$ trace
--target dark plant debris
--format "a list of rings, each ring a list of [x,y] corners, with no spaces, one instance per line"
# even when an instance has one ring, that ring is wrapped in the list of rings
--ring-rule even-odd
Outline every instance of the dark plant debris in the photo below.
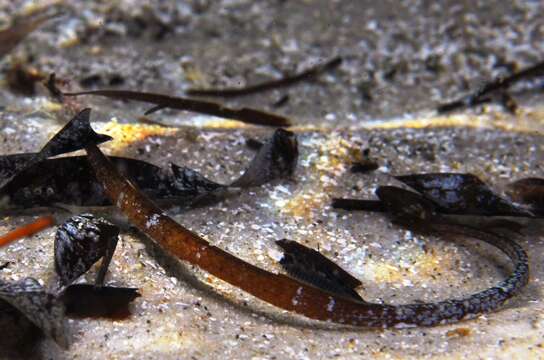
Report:
[[[57,230],[55,237],[54,247],[55,261],[55,270],[59,277],[61,286],[66,286],[88,271],[94,263],[103,258],[101,265],[96,278],[96,285],[102,285],[118,241],[119,228],[103,218],[97,218],[90,214],[80,214],[72,217],[62,224]]]
[[[289,102],[290,98],[288,94],[284,94],[271,104],[272,107],[276,109],[280,108],[284,106]]]
[[[0,190],[0,195],[4,200],[3,211],[62,205],[87,206],[107,206],[111,204],[97,180],[85,156],[74,156],[42,160],[45,156],[74,151],[91,139],[96,142],[106,141],[110,137],[94,134],[88,122],[88,112],[83,112],[78,115],[37,154],[19,154],[0,156],[2,171],[0,179],[5,185]],[[140,160],[116,157],[111,158],[117,168],[152,198],[170,206],[190,206],[196,201],[206,197],[220,199],[228,193],[220,191],[232,188],[244,188],[258,186],[274,180],[291,177],[296,167],[298,156],[298,149],[296,137],[293,133],[282,129],[277,129],[258,151],[241,177],[229,185],[219,184],[208,179],[194,170],[172,164],[170,170],[164,169]]]
[[[514,182],[508,185],[507,189],[507,193],[512,200],[519,203],[524,204],[529,206],[532,212],[539,216],[544,216],[544,179],[540,178],[525,178]]]
[[[95,91],[73,92],[66,92],[62,94],[65,96],[77,96],[88,95],[101,96],[121,100],[130,100],[150,103],[157,105],[146,111],[145,115],[149,114],[162,109],[167,108],[195,112],[224,118],[237,120],[249,124],[279,127],[286,127],[292,124],[290,120],[283,116],[254,109],[248,108],[232,109],[221,104],[208,101],[177,97],[161,94],[123,90],[93,90]]]
[[[293,176],[298,160],[298,142],[295,134],[289,131],[281,129],[277,129],[271,138],[264,143],[259,149],[249,166],[240,178],[234,181],[230,186],[239,187],[248,187],[259,186],[276,179],[287,178]]]
[[[55,73],[51,73],[47,80],[44,84],[45,86],[48,90],[51,96],[56,100],[60,102],[64,101],[63,100],[63,96],[62,92],[57,86],[57,82],[56,75]]]
[[[6,81],[9,88],[12,92],[30,97],[36,95],[36,84],[43,81],[45,79],[45,75],[39,72],[38,70],[31,66],[20,63],[15,63],[8,70],[6,74]]]
[[[282,266],[289,275],[298,280],[332,294],[356,301],[365,302],[355,290],[358,287],[362,285],[362,283],[333,262],[317,251],[291,240],[284,239],[276,241],[277,245],[282,248],[284,254],[280,262]]]
[[[535,216],[531,208],[520,207],[512,202],[497,195],[483,182],[473,174],[449,173],[429,173],[425,174],[414,174],[394,177],[416,191],[408,191],[395,186],[381,187],[378,190],[387,189],[386,195],[397,193],[398,197],[394,196],[388,197],[387,203],[377,190],[378,200],[356,199],[333,199],[332,206],[336,208],[348,210],[379,211],[377,212],[389,211],[396,206],[400,212],[401,202],[407,197],[424,199],[426,206],[434,212],[446,215],[502,216],[523,217],[531,218]]]
[[[58,16],[60,14],[50,14],[48,15],[43,15],[33,16],[26,18],[19,19],[8,28],[0,31],[0,59],[11,52],[25,37],[48,21]]]
[[[401,176],[395,176],[395,178],[422,194],[425,198],[437,204],[440,212],[459,215],[506,216],[511,216],[532,217],[531,213],[515,205],[511,202],[496,195],[487,185],[474,175],[470,174],[446,173],[428,173],[426,174],[416,174]]]
[[[224,98],[244,96],[270,90],[289,86],[315,77],[325,72],[330,71],[338,67],[342,62],[342,57],[336,57],[328,61],[294,75],[275,80],[260,83],[241,88],[208,89],[189,89],[186,93],[191,96],[223,97]]]
[[[500,77],[482,86],[473,93],[452,102],[439,105],[437,109],[438,113],[445,113],[467,107],[471,107],[491,101],[493,97],[498,98],[507,110],[514,112],[517,108],[515,101],[507,92],[510,87],[515,84],[522,81],[527,80],[544,75],[544,61],[514,73],[512,75]]]
[[[141,295],[136,288],[113,287],[107,286],[97,286],[89,284],[74,284],[69,286],[62,292],[61,297],[66,309],[66,314],[71,317],[83,318],[81,317],[106,318],[120,320],[130,316],[129,304],[135,299]]]
[[[64,307],[63,303],[57,299],[55,295],[48,293],[34,278],[27,278],[18,282],[5,282],[0,279],[0,301],[6,302],[26,316],[29,320],[42,330],[44,334],[54,339],[60,345],[64,347],[68,347],[68,337]]]
[[[362,150],[360,160],[352,164],[351,172],[356,173],[362,173],[362,174],[374,171],[378,169],[379,165],[376,160],[370,157],[370,149],[366,148],[367,149]]]

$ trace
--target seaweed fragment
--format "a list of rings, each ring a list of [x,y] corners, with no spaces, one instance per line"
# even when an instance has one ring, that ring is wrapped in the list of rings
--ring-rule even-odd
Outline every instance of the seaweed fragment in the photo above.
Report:
[[[221,188],[225,188],[226,186],[215,182],[208,179],[198,172],[192,169],[185,167],[181,167],[172,163],[170,164],[174,178],[174,185],[176,189],[186,192],[189,194],[196,196],[216,191]]]
[[[291,121],[287,118],[283,116],[250,108],[242,108],[236,109],[227,107],[221,104],[207,101],[185,98],[153,93],[132,91],[128,90],[93,90],[95,91],[72,92],[64,92],[63,96],[74,96],[89,95],[102,96],[114,99],[123,100],[130,100],[150,103],[156,105],[145,113],[146,115],[159,110],[165,108],[195,112],[219,117],[232,119],[251,124],[278,127],[285,127],[291,125]]]
[[[17,62],[11,66],[8,70],[5,76],[7,85],[12,92],[20,94],[29,97],[35,95],[36,91],[35,85],[43,80],[45,76],[33,67],[25,65],[21,63]]]
[[[206,178],[201,174],[194,170],[174,164],[170,164],[170,169],[164,169],[144,161],[129,158],[115,157],[110,158],[120,172],[132,181],[152,198],[168,205],[178,205],[205,198],[216,201],[224,197],[227,193],[222,191],[232,187],[245,187],[258,186],[275,179],[291,176],[296,166],[298,151],[296,137],[293,133],[279,128],[253,158],[244,174],[230,185],[220,184]],[[3,198],[3,210],[11,210],[54,206],[58,204],[74,206],[110,206],[111,202],[105,194],[85,156],[73,156],[42,160],[28,167],[29,161],[37,158],[37,154],[16,154],[0,156],[0,179],[12,180],[0,189],[0,198]],[[72,150],[70,143],[60,146],[52,139],[50,149],[40,157]],[[91,133],[92,142],[97,142],[107,139]],[[85,140],[79,140],[72,145],[84,144]],[[77,139],[86,135],[77,135],[72,138]]]
[[[39,154],[40,160],[50,157],[83,149],[90,143],[99,144],[113,139],[110,136],[96,133],[90,125],[90,118],[91,108],[85,108],[75,116],[54,136],[49,141],[42,149]]]
[[[295,134],[289,131],[282,129],[277,129],[271,138],[262,145],[244,173],[241,177],[233,182],[230,186],[237,187],[246,187],[259,186],[272,180],[280,178],[289,177],[293,175],[298,159],[298,142]]]
[[[331,206],[336,209],[342,209],[351,211],[354,210],[367,211],[378,212],[382,212],[387,211],[380,200],[353,199],[349,198],[333,198],[332,201]]]
[[[55,99],[60,102],[63,102],[63,95],[62,91],[57,87],[56,73],[51,73],[47,80],[44,84],[46,88],[49,92],[51,96]]]
[[[529,206],[532,212],[539,216],[544,216],[544,179],[540,178],[525,178],[515,181],[507,186],[507,194],[513,201],[524,204]]]
[[[366,148],[367,149],[362,150],[360,160],[352,164],[351,171],[353,173],[366,173],[374,171],[378,169],[379,165],[376,160],[372,159],[370,156],[370,149]]]
[[[515,111],[516,107],[515,103],[507,91],[511,86],[521,81],[544,75],[544,62],[540,62],[536,64],[505,77],[500,77],[482,86],[473,93],[454,101],[439,105],[437,109],[438,113],[444,113],[453,111],[461,108],[470,107],[491,101],[491,97],[498,95],[505,107],[511,111]]]
[[[253,85],[251,85],[241,88],[207,89],[189,89],[186,93],[191,96],[196,96],[219,97],[226,98],[244,96],[292,85],[305,80],[313,78],[325,72],[331,71],[341,65],[342,61],[342,57],[335,57],[335,58],[291,76],[287,76],[280,79],[268,81]]]
[[[502,198],[497,195],[483,182],[476,176],[471,174],[449,173],[427,173],[425,174],[414,174],[402,176],[395,176],[395,178],[422,194],[424,197],[438,205],[440,211],[447,214],[470,215],[497,216],[513,216],[530,217],[532,214],[516,206],[507,200]]]
[[[0,31],[0,59],[11,52],[25,37],[48,21],[58,16],[58,14],[54,14],[50,15],[42,15],[20,19],[13,24],[8,28]]]
[[[421,217],[422,219],[431,214],[454,215],[501,216],[522,217],[535,218],[535,213],[495,194],[487,185],[474,175],[457,173],[427,173],[398,176],[394,177],[416,191],[410,191],[394,186],[380,186],[376,192],[380,200],[346,199],[334,198],[332,204],[333,208],[381,212],[386,211],[397,214],[399,218],[405,217],[411,211],[415,211],[413,218]],[[417,216],[417,210],[406,204],[419,204],[421,213]]]
[[[89,284],[72,284],[65,289],[60,296],[65,307],[67,316],[72,317],[91,317],[95,318],[100,317],[104,318],[124,319],[130,315],[129,304],[140,295],[137,288],[131,288],[104,286],[97,286]]]
[[[111,140],[110,136],[95,133],[90,124],[90,109],[86,108],[75,116],[58,132],[54,135],[38,153],[24,154],[17,154],[14,158],[5,157],[0,161],[0,165],[4,166],[0,172],[0,191],[4,190],[7,185],[11,182],[14,176],[34,165],[50,157],[82,149],[91,142],[99,144],[103,142]]]
[[[26,278],[21,281],[8,283],[0,279],[0,299],[18,310],[29,320],[42,330],[44,334],[54,339],[61,347],[68,347],[68,336],[66,330],[66,323],[63,303],[54,295],[49,293],[33,278]]]
[[[284,239],[276,241],[277,245],[282,248],[284,254],[280,262],[281,266],[286,270],[289,275],[298,280],[330,293],[356,301],[365,302],[355,290],[355,289],[363,284],[362,283],[336,264],[317,251],[291,240]]]
[[[119,228],[103,218],[97,218],[90,214],[80,214],[72,217],[62,224],[58,229],[55,236],[54,246],[55,262],[55,270],[59,277],[61,286],[65,286],[71,283],[80,276],[89,270],[91,266],[101,258],[103,258],[101,265],[96,277],[96,285],[102,285],[118,241]]]
[[[381,186],[376,189],[376,194],[379,198],[383,206],[394,218],[398,222],[406,223],[421,224],[436,217],[437,213],[436,205],[422,196],[412,191],[393,186]]]
[[[263,142],[260,141],[254,138],[250,138],[246,139],[246,146],[251,149],[254,150],[258,150],[263,146]]]

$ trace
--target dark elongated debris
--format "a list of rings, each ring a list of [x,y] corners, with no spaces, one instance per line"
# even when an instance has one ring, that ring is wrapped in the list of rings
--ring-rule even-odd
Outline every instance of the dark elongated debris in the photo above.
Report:
[[[0,32],[0,59],[11,52],[25,37],[49,20],[59,15],[55,14],[53,15],[44,15],[36,16],[20,19],[10,27],[1,31]]]
[[[524,178],[526,179],[521,179],[512,183],[507,186],[507,194],[513,201],[528,205],[534,214],[540,216],[544,216],[544,179],[540,178]]]
[[[17,154],[0,156],[0,184],[6,182],[10,179],[15,175],[29,163],[29,160],[36,156],[36,153],[23,153],[21,154]]]
[[[96,133],[90,125],[90,117],[91,109],[89,108],[85,108],[79,113],[58,132],[42,149],[39,153],[42,159],[58,155],[83,149],[88,144],[100,144],[112,139],[110,136]]]
[[[0,194],[6,201],[5,208],[28,208],[53,205],[59,203],[80,206],[105,206],[111,204],[105,196],[102,188],[97,182],[85,156],[73,156],[44,160],[18,173],[9,184],[0,189]],[[182,194],[174,191],[171,174],[165,170],[153,165],[139,160],[124,158],[112,158],[118,169],[148,192],[150,196],[163,198]],[[0,157],[6,164],[13,155]]]
[[[375,162],[371,160],[367,160],[369,161],[363,161],[353,164],[351,168],[351,172],[356,173],[366,173],[371,172],[378,169],[379,167],[378,163]]]
[[[378,200],[354,199],[342,198],[333,198],[331,206],[336,209],[353,210],[367,211],[380,212],[386,211],[386,208],[383,206],[382,201]]]
[[[103,284],[104,278],[115,249],[118,240],[119,228],[106,220],[102,218],[97,218],[90,214],[81,214],[70,218],[59,227],[56,233],[54,245],[55,259],[55,270],[59,277],[61,286],[67,285],[89,270],[91,266],[101,258],[103,258],[96,280],[97,285]]]
[[[64,309],[64,305],[52,294],[47,293],[43,287],[33,278],[27,278],[19,282],[10,283],[0,280],[0,299],[18,310],[33,323],[42,330],[44,334],[54,339],[61,347],[68,347],[68,335],[66,329],[66,323]]]
[[[111,205],[86,158],[81,156],[64,157],[44,160],[22,170],[18,170],[18,164],[34,158],[32,154],[0,155],[0,174],[5,174],[10,182],[0,189],[0,197],[4,199],[4,210],[27,208],[46,207],[58,204],[81,206],[107,206]],[[110,157],[117,169],[137,185],[149,196],[156,200],[160,200],[169,205],[190,205],[194,201],[210,195],[211,199],[220,199],[224,194],[219,190],[227,189],[230,185],[224,185],[213,182],[194,170],[172,164],[170,170],[161,168],[146,162],[130,158]],[[296,136],[287,130],[278,129],[258,152],[243,175],[230,186],[239,187],[259,186],[275,179],[291,176],[296,166],[298,155]],[[60,147],[53,142],[51,146],[53,150],[73,148],[70,146]],[[94,136],[95,141],[102,141],[101,137]]]
[[[437,111],[440,113],[444,113],[456,110],[461,108],[474,106],[483,103],[490,101],[490,97],[497,95],[502,97],[503,102],[507,108],[510,107],[510,110],[514,110],[512,100],[506,92],[509,87],[521,81],[544,75],[544,62],[540,62],[534,65],[517,72],[509,76],[501,77],[486,84],[478,89],[473,93],[452,102],[443,104],[438,106]]]
[[[323,73],[334,69],[342,63],[342,57],[336,57],[328,61],[294,75],[275,80],[260,83],[241,88],[208,89],[190,89],[186,92],[189,96],[195,96],[221,97],[225,98],[243,96],[274,89],[289,86],[305,80],[313,78]]]
[[[428,200],[421,195],[414,192],[393,186],[381,186],[376,189],[376,194],[381,201],[382,205],[397,221],[413,223],[423,223],[436,217],[437,212],[436,205],[432,202]]]
[[[289,131],[281,129],[277,129],[271,138],[263,144],[245,172],[242,176],[231,184],[231,186],[240,187],[245,187],[258,186],[275,179],[292,176],[296,167],[298,159],[298,142],[295,134]]]
[[[258,140],[253,138],[250,138],[246,140],[246,146],[249,148],[253,150],[259,150],[263,145],[263,143],[262,142]]]
[[[95,133],[90,124],[90,109],[84,109],[72,119],[51,139],[46,144],[38,153],[28,154],[18,154],[13,157],[4,157],[0,162],[2,166],[0,184],[0,191],[2,191],[15,175],[28,168],[50,157],[82,149],[90,143],[98,144],[112,139],[109,136]]]
[[[284,255],[280,263],[290,276],[296,279],[330,293],[357,301],[365,302],[354,289],[360,286],[362,283],[333,262],[320,253],[294,241],[284,239],[275,242],[283,249]]]
[[[530,217],[532,214],[516,206],[507,200],[502,198],[497,195],[484,183],[478,178],[471,174],[443,173],[429,173],[427,174],[416,174],[394,177],[398,180],[404,183],[419,192],[425,197],[438,205],[439,211],[447,214],[468,215],[497,216],[513,216]]]
[[[96,286],[88,284],[74,284],[67,287],[62,293],[61,298],[65,306],[67,315],[71,317],[102,317],[120,319],[125,318],[130,315],[129,304],[140,295],[137,288],[131,288],[104,286]]]
[[[379,164],[375,160],[370,157],[370,148],[365,148],[367,149],[362,150],[358,161],[352,164],[351,172],[356,173],[366,173],[371,172],[379,168]]]
[[[55,73],[51,73],[47,80],[44,84],[47,89],[52,97],[58,101],[61,102],[63,101],[63,94],[61,90],[57,87],[56,82],[56,75]]]
[[[212,192],[220,188],[223,188],[227,186],[211,181],[198,172],[186,167],[181,167],[171,163],[171,167],[174,178],[174,185],[177,190],[185,191],[189,194],[196,196],[203,194]]]
[[[236,120],[251,124],[260,125],[282,127],[291,126],[291,121],[283,116],[249,108],[234,109],[214,102],[177,97],[161,94],[123,90],[96,90],[91,91],[67,93],[63,93],[64,96],[74,96],[89,95],[102,96],[114,99],[125,100],[130,100],[150,103],[157,105],[145,113],[146,115],[164,108],[168,108],[194,112],[230,119]]]

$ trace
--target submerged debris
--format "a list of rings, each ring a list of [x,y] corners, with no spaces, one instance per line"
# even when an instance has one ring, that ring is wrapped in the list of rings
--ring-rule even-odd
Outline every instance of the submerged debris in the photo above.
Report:
[[[414,204],[417,198],[419,204],[429,211],[446,215],[508,216],[533,218],[535,214],[528,209],[519,206],[495,194],[487,185],[474,175],[457,173],[428,173],[424,174],[414,174],[394,177],[417,192],[409,191],[393,186],[381,186],[376,192],[380,200],[354,199],[333,199],[332,208],[351,210],[373,211],[380,212],[394,210],[400,214],[404,212],[416,211],[416,209],[409,209],[404,207],[404,202],[408,201]]]
[[[437,111],[440,113],[445,113],[466,107],[470,107],[491,101],[493,96],[499,96],[499,98],[506,108],[513,112],[517,107],[514,100],[506,91],[513,85],[521,81],[526,80],[544,75],[544,62],[541,62],[517,72],[509,76],[499,78],[482,86],[473,93],[453,102],[443,104],[438,106]]]
[[[123,90],[93,90],[95,91],[73,92],[72,93],[66,92],[62,94],[65,96],[72,96],[91,95],[102,96],[114,99],[125,100],[130,100],[150,103],[156,105],[145,113],[145,116],[153,112],[166,108],[195,112],[219,117],[237,120],[250,124],[280,127],[286,127],[292,124],[290,120],[283,116],[254,109],[248,108],[243,108],[237,109],[229,108],[221,104],[207,101],[177,97],[161,94]]]
[[[66,314],[71,317],[102,317],[116,319],[122,319],[130,316],[129,304],[140,295],[137,288],[130,288],[103,286],[97,286],[89,284],[74,284],[67,287],[61,295],[62,300],[65,306]]]
[[[48,293],[34,278],[27,278],[19,282],[8,283],[0,280],[0,301],[4,301],[17,309],[33,323],[41,329],[45,335],[49,336],[55,340],[61,347],[68,347],[68,336],[64,308],[63,304],[55,295]]]
[[[25,37],[48,21],[58,16],[58,14],[53,14],[51,15],[45,15],[35,16],[18,20],[10,27],[4,30],[0,31],[0,59],[11,52]]]
[[[298,152],[296,136],[289,131],[278,129],[257,153],[242,176],[229,185],[224,185],[213,182],[194,170],[172,164],[168,170],[140,160],[117,157],[111,158],[117,169],[143,190],[147,195],[170,206],[190,206],[196,201],[204,197],[220,199],[227,195],[222,191],[231,187],[244,188],[262,185],[273,180],[292,176],[297,163]],[[17,172],[20,163],[28,164],[29,159],[35,159],[35,154],[0,155],[1,175],[5,175],[1,179],[11,179],[8,183],[0,189],[0,196],[4,198],[3,210],[10,210],[24,208],[47,207],[59,205],[92,206],[107,206],[111,205],[85,156],[76,156],[42,160]],[[55,147],[58,140],[54,138],[50,142],[50,148]],[[64,145],[63,149],[70,151],[71,147]],[[96,137],[96,141],[101,141],[106,138]],[[76,131],[84,131],[80,127]],[[65,131],[72,131],[68,127]]]
[[[63,100],[63,94],[61,90],[57,87],[57,82],[56,75],[55,73],[51,73],[44,85],[47,89],[52,97],[56,100],[60,102],[64,101]]]
[[[231,186],[238,187],[246,187],[259,186],[276,179],[291,177],[295,170],[298,159],[298,142],[295,134],[287,130],[279,129],[274,132],[273,136],[260,147],[256,155],[243,175],[232,183]]]
[[[422,194],[427,199],[435,203],[439,206],[441,212],[449,214],[468,215],[499,216],[512,216],[531,217],[530,213],[516,206],[507,200],[502,198],[497,195],[484,183],[477,176],[470,174],[446,173],[429,173],[425,174],[416,174],[401,176],[395,176],[395,178]]]
[[[103,284],[107,269],[111,261],[118,240],[119,228],[103,218],[97,218],[90,214],[81,214],[70,218],[59,227],[56,233],[54,245],[55,261],[55,270],[59,277],[61,286],[65,286],[71,283],[80,276],[89,270],[91,266],[101,258],[103,258],[100,268],[96,278],[96,285]]]
[[[356,173],[366,173],[371,172],[378,169],[379,165],[376,160],[372,159],[370,156],[370,149],[367,148],[362,151],[361,152],[360,160],[354,163],[351,168],[351,172]]]
[[[305,80],[313,78],[325,72],[330,71],[342,64],[342,57],[335,57],[335,58],[299,73],[294,75],[275,80],[273,80],[241,88],[208,89],[191,89],[187,90],[187,94],[191,96],[223,97],[223,98],[243,96],[274,89],[289,86]]]
[[[435,218],[437,213],[435,204],[417,193],[394,186],[381,186],[377,188],[376,193],[380,200],[384,209],[398,222],[409,222],[419,224],[432,219]]]
[[[284,239],[275,242],[284,250],[284,255],[280,261],[280,263],[287,273],[296,279],[330,293],[356,301],[365,302],[354,289],[362,285],[360,281],[348,273],[336,264],[317,251],[306,247],[294,241]]]
[[[37,153],[17,154],[4,157],[0,160],[1,169],[0,170],[0,191],[4,190],[13,178],[22,171],[50,157],[82,149],[90,142],[97,143],[101,143],[112,139],[109,136],[95,133],[90,124],[90,109],[84,109],[73,118]]]
[[[544,179],[540,178],[526,178],[514,182],[508,185],[507,193],[512,200],[529,206],[531,211],[538,216],[544,216]]]
[[[33,278],[27,278],[20,282],[11,283],[0,280],[0,302],[4,302],[17,309],[48,336],[52,338],[60,345],[64,347],[68,346],[65,315],[81,317],[108,317],[123,318],[130,315],[128,307],[131,301],[139,296],[137,289],[102,286],[107,269],[113,255],[117,241],[119,231],[117,227],[103,219],[94,217],[88,213],[73,217],[64,223],[57,231],[55,239],[55,269],[60,279],[60,292],[56,293],[48,292]],[[85,272],[102,256],[103,260],[94,285],[80,284],[68,285]]]
[[[15,63],[7,72],[5,76],[7,84],[9,88],[12,92],[20,94],[26,96],[34,96],[36,92],[35,85],[43,80],[45,76],[33,67],[19,63]]]

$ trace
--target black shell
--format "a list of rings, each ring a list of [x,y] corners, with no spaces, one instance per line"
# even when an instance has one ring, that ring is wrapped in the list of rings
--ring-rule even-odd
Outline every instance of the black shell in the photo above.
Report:
[[[62,285],[67,285],[83,274],[96,262],[102,257],[106,255],[112,244],[116,244],[119,232],[119,228],[102,218],[96,218],[90,214],[83,214],[81,215],[73,216],[60,226],[56,233],[54,246],[55,256],[55,269],[60,279]]]

